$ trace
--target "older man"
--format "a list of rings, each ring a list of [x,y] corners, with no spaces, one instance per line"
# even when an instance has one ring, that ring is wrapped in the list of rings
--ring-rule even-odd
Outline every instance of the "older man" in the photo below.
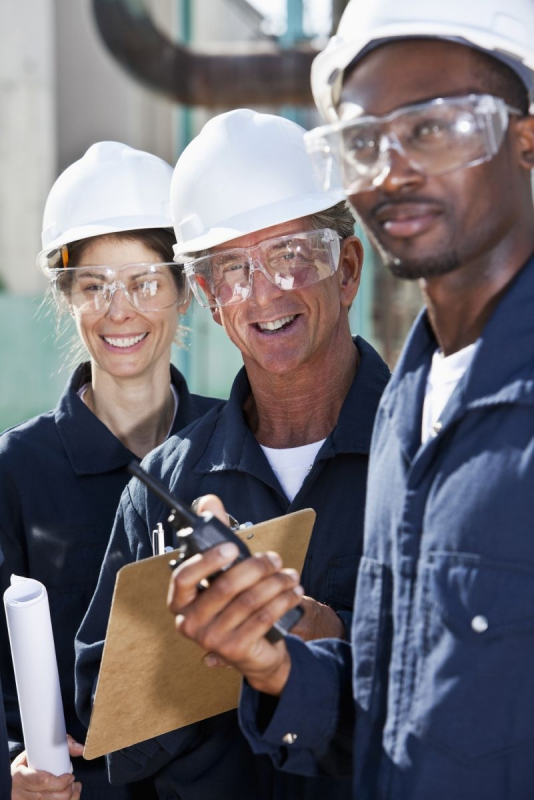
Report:
[[[361,552],[368,453],[375,410],[390,373],[375,351],[359,337],[351,338],[348,312],[358,290],[362,257],[361,243],[353,234],[354,220],[339,191],[325,191],[311,171],[300,126],[278,117],[241,109],[212,119],[179,159],[173,181],[172,204],[177,236],[176,257],[183,262],[196,296],[243,354],[244,367],[235,380],[229,400],[184,432],[182,440],[172,439],[148,459],[145,466],[186,503],[206,493],[217,493],[237,520],[258,522],[311,506],[318,515],[302,572],[304,617],[293,631],[305,639],[344,636],[349,630],[357,566]],[[160,796],[194,800],[272,798],[349,798],[351,793],[349,779],[309,779],[276,773],[265,758],[253,758],[233,712],[110,756],[111,781],[123,782],[154,774]],[[166,515],[165,509],[135,480],[123,497],[96,593],[78,636],[78,709],[84,721],[88,721],[116,572],[125,563],[151,554],[149,533]]]
[[[294,579],[264,562],[242,563],[228,573],[224,596],[214,589],[197,598],[193,584],[233,557],[212,551],[196,564],[184,564],[175,580],[172,606],[185,633],[209,645],[241,670],[262,696],[245,687],[242,719],[256,752],[270,752],[279,767],[319,775],[334,765],[348,772],[353,733],[354,797],[367,800],[531,800],[534,786],[534,629],[531,611],[534,601],[534,359],[534,213],[530,172],[534,163],[534,117],[528,113],[534,86],[534,4],[529,0],[449,0],[359,3],[351,0],[337,36],[316,62],[312,78],[316,98],[330,125],[310,134],[313,153],[328,167],[336,154],[350,201],[394,274],[419,281],[426,301],[379,407],[372,445],[364,551],[357,584],[352,643],[305,644],[292,637],[274,647],[261,637],[273,618],[298,602]],[[247,604],[255,614],[238,616]]]

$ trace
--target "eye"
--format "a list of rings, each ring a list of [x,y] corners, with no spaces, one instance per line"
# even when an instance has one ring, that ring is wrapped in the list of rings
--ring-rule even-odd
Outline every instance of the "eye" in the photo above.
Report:
[[[81,288],[82,291],[87,294],[101,293],[105,289],[105,285],[101,284],[97,284],[93,283],[94,284],[90,284],[82,285]]]
[[[376,160],[377,154],[379,150],[381,134],[379,129],[370,126],[366,126],[361,128],[349,129],[343,133],[343,148],[347,154],[351,155],[358,161]]]
[[[412,132],[412,138],[417,140],[430,139],[437,139],[442,137],[450,132],[451,128],[449,121],[441,119],[437,120],[428,119],[415,126]]]
[[[245,270],[247,265],[243,262],[232,262],[224,264],[222,267],[219,267],[219,271],[224,274],[240,270]]]

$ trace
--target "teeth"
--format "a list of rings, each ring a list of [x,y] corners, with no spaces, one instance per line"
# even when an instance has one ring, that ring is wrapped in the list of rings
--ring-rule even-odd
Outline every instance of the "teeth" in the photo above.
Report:
[[[296,318],[296,315],[289,316],[283,317],[277,320],[263,323],[258,322],[258,327],[262,330],[267,330],[272,331],[277,330],[281,328],[291,322]]]
[[[125,338],[118,338],[103,336],[104,340],[109,344],[115,347],[124,348],[130,347],[136,344],[147,336],[146,332],[137,336]]]

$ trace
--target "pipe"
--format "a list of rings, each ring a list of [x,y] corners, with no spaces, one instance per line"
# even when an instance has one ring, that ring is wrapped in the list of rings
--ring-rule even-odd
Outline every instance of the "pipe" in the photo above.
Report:
[[[309,106],[313,104],[310,86],[310,68],[317,51],[306,45],[282,49],[271,43],[234,44],[224,52],[222,47],[212,52],[199,52],[171,41],[154,25],[141,0],[92,0],[93,13],[101,36],[112,55],[133,78],[150,88],[181,104],[217,109],[259,105],[284,105]]]

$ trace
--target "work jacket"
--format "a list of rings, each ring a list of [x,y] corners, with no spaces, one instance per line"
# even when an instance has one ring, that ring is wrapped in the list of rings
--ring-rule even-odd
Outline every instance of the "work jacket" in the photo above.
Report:
[[[357,569],[362,546],[366,477],[371,434],[377,403],[389,377],[389,370],[372,347],[357,336],[355,343],[362,359],[341,410],[336,427],[326,439],[293,502],[288,501],[263,452],[247,424],[243,409],[251,389],[244,369],[237,376],[228,402],[212,410],[182,434],[183,439],[171,439],[151,454],[144,464],[184,502],[189,503],[202,494],[214,493],[221,497],[228,511],[240,521],[255,523],[308,507],[315,509],[317,516],[301,577],[306,593],[332,607],[349,621]],[[292,798],[343,800],[350,797],[350,780],[304,780],[300,777],[276,775],[267,759],[254,759],[238,727],[235,711],[113,754],[109,760],[111,780],[121,782],[155,774],[159,797],[189,800],[235,800],[236,795],[252,800]],[[82,719],[87,723],[99,666],[116,573],[123,564],[151,555],[150,533],[169,511],[135,479],[125,490],[94,598],[77,637],[77,708]],[[343,501],[348,494],[351,498],[350,506]]]
[[[531,800],[534,795],[534,298],[534,257],[512,281],[478,340],[473,361],[456,388],[426,444],[421,444],[422,404],[432,356],[437,346],[425,311],[416,322],[378,411],[370,463],[364,553],[359,570],[352,631],[352,659],[350,646],[326,641],[309,647],[291,638],[292,673],[283,695],[263,734],[257,725],[265,700],[246,688],[242,703],[242,723],[256,752],[270,753],[278,767],[316,775],[328,770],[348,772],[353,750],[354,797],[362,800]]]
[[[11,795],[10,760],[4,710],[3,703],[0,703],[0,797],[8,799]],[[0,548],[0,566],[3,561],[3,555]],[[0,687],[0,702],[2,699],[2,692]]]
[[[74,637],[93,594],[121,494],[130,477],[124,468],[135,457],[89,409],[77,394],[78,389],[91,379],[89,364],[79,366],[69,381],[56,409],[14,427],[0,435],[0,541],[5,560],[0,569],[0,586],[2,593],[8,587],[12,574],[33,578],[43,583],[47,589],[66,720],[67,732],[83,744],[86,732],[76,716],[74,706]],[[0,670],[12,758],[24,748],[5,617],[0,614]],[[171,378],[180,399],[172,430],[177,433],[218,401],[190,394],[183,376],[171,365]],[[74,762],[77,777],[83,781],[83,799],[121,796],[108,783],[103,758],[96,762],[85,762],[80,758]]]

